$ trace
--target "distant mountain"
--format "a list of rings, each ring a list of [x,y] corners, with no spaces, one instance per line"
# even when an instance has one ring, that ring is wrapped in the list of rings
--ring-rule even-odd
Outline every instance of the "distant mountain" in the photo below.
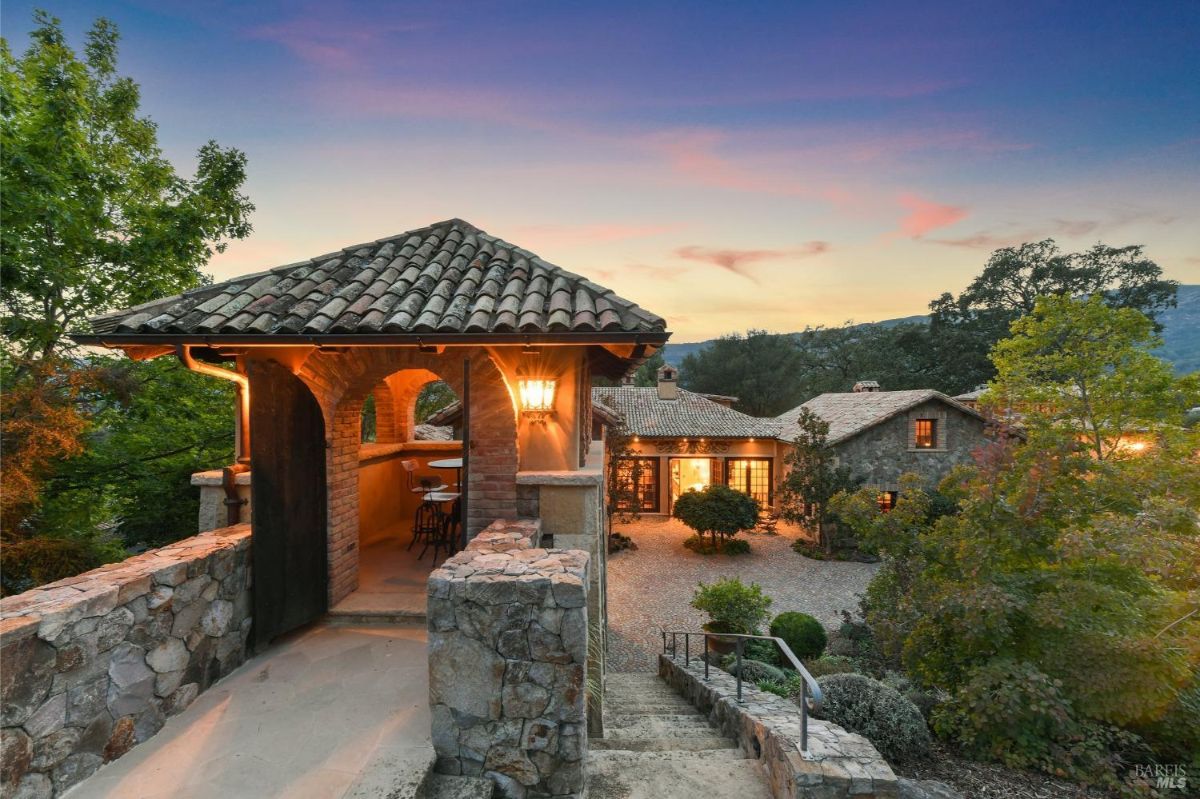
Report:
[[[1180,285],[1177,296],[1177,307],[1161,313],[1159,318],[1164,327],[1162,335],[1165,344],[1155,353],[1172,362],[1178,375],[1200,370],[1200,285]],[[678,367],[687,355],[695,353],[712,343],[712,339],[704,341],[685,343],[669,343],[664,349],[664,357],[667,362]],[[905,323],[920,323],[928,321],[928,315],[916,315],[873,323],[889,327]]]

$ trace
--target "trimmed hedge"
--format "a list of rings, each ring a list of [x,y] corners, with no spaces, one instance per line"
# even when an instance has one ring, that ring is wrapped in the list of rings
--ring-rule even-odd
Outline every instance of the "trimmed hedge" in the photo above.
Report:
[[[807,614],[796,612],[784,612],[775,617],[770,626],[770,635],[783,639],[799,659],[814,659],[820,657],[824,650],[827,642],[827,635],[823,626],[818,620]]]

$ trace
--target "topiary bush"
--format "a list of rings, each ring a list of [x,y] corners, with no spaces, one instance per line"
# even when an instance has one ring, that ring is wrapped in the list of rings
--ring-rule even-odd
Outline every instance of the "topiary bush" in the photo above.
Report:
[[[813,714],[868,738],[888,761],[900,762],[928,756],[931,740],[928,727],[918,708],[896,691],[871,678],[857,674],[842,673],[824,676],[818,679],[823,695],[822,706]]]
[[[714,551],[719,551],[718,546],[723,543],[727,544],[740,532],[754,527],[757,522],[759,507],[757,501],[747,495],[720,484],[713,484],[700,491],[690,490],[679,496],[675,501],[672,514],[702,537],[708,533]]]
[[[820,622],[810,615],[798,612],[784,612],[775,617],[770,626],[770,634],[783,639],[797,657],[805,660],[819,658],[824,651],[827,641],[827,635],[823,626]]]

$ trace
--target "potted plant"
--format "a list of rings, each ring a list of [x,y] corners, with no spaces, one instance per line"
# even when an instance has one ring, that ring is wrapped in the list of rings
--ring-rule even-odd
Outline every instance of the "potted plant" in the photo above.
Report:
[[[708,614],[710,621],[703,626],[706,632],[756,635],[761,625],[768,617],[768,609],[772,602],[771,598],[764,595],[758,583],[744,584],[737,578],[722,578],[711,584],[699,583],[691,603],[693,607]],[[710,648],[719,653],[727,654],[735,649],[737,638],[711,637]]]

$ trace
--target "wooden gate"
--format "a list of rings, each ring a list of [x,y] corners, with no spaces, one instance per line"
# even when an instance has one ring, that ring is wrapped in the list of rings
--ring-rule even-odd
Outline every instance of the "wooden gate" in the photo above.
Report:
[[[305,624],[323,615],[328,607],[326,454],[324,422],[319,405],[305,384],[284,367],[272,361],[251,361],[248,365],[251,395],[252,551],[254,622],[254,645],[259,648],[281,634]]]

